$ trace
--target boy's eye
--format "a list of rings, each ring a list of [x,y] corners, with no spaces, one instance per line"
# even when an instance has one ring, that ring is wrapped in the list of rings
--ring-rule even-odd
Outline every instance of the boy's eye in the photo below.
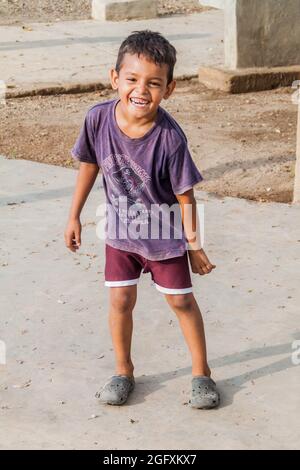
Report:
[[[127,81],[130,82],[134,82],[137,80],[134,78],[127,78]],[[161,84],[154,82],[150,82],[150,85],[153,86],[158,86]]]

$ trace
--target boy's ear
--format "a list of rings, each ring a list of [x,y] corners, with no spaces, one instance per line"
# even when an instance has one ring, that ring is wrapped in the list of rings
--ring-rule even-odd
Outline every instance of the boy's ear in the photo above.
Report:
[[[164,96],[164,99],[168,99],[170,97],[174,90],[176,86],[176,81],[174,80],[171,81],[173,82],[170,82],[167,86],[166,92]]]
[[[110,77],[111,85],[114,90],[117,90],[118,88],[118,74],[116,70],[115,69],[111,69],[110,72]]]

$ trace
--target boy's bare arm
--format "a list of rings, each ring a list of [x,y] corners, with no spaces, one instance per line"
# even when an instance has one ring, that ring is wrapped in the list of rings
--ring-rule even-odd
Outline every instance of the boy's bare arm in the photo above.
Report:
[[[188,251],[191,264],[192,272],[202,275],[210,273],[216,266],[211,263],[201,245],[200,234],[200,227],[197,210],[197,204],[194,195],[193,189],[192,189],[180,195],[176,195],[178,201],[181,209],[182,219],[186,238],[189,244],[189,251]]]
[[[94,184],[99,171],[98,165],[91,163],[80,162],[78,174],[70,211],[67,226],[64,235],[66,247],[75,252],[79,247],[81,243],[81,228],[80,215],[88,196]]]

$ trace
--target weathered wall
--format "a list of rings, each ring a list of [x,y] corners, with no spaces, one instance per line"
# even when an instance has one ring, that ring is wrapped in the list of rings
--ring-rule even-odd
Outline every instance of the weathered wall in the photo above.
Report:
[[[125,19],[147,19],[154,18],[158,15],[157,0],[92,0],[92,18],[99,20],[121,21]]]
[[[253,67],[270,67],[294,65],[300,64],[300,49],[299,45],[300,33],[300,0],[226,0],[225,15],[225,63],[227,67],[231,69]]]

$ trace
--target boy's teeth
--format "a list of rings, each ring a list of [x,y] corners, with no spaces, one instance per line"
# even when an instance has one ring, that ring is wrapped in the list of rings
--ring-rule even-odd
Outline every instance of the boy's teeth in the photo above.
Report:
[[[135,104],[141,105],[145,105],[148,104],[148,101],[144,101],[136,99],[131,99],[131,101]]]

